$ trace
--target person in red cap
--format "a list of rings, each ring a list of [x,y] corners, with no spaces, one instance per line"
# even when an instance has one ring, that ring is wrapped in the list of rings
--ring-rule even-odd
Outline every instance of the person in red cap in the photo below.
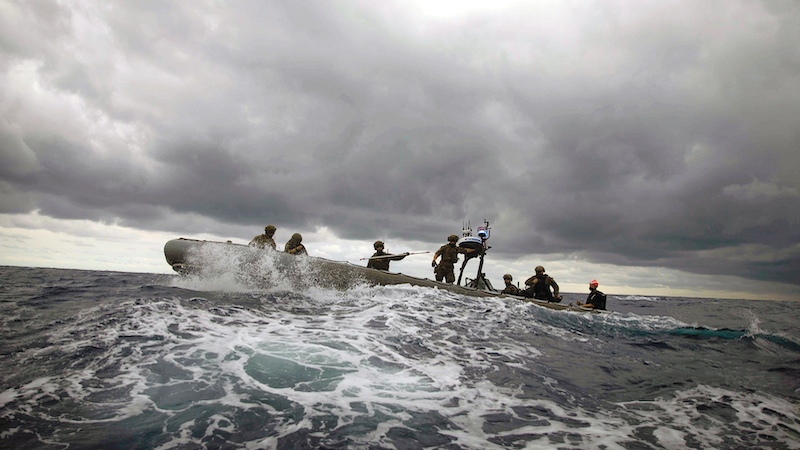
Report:
[[[602,310],[606,310],[606,295],[601,292],[597,288],[599,284],[596,280],[592,280],[589,284],[590,293],[585,303],[577,302],[577,305],[582,307]]]

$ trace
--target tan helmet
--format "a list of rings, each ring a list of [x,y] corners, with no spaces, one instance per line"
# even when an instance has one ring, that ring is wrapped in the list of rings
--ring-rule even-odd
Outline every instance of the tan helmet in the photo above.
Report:
[[[458,237],[457,235],[451,235],[448,237],[448,241],[451,242],[457,242],[459,238]]]
[[[379,241],[375,241],[374,246],[375,249],[382,248],[384,247],[384,243],[382,241],[378,240]]]
[[[513,280],[513,279],[512,275],[508,274],[504,274],[503,277],[504,280],[509,280],[509,281]]]
[[[538,272],[542,272],[542,274],[545,270],[546,269],[542,266],[536,266],[535,268],[535,272],[540,273]]]
[[[291,240],[299,243],[300,242],[302,241],[302,237],[300,233],[295,233],[294,235],[293,233]]]
[[[273,233],[273,235],[276,231],[276,227],[272,225],[269,225],[265,227],[265,232],[266,234]]]

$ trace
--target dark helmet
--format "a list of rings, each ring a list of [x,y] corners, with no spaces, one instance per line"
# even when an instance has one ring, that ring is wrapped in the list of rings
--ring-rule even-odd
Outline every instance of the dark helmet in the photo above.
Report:
[[[382,248],[384,247],[384,243],[382,241],[378,240],[379,241],[375,241],[374,246],[375,249]]]
[[[544,272],[545,270],[543,266],[536,266],[535,268],[535,272]]]
[[[509,274],[504,274],[503,277],[504,280],[509,280],[509,281],[513,279],[513,277]]]
[[[265,227],[265,233],[270,234],[268,233],[273,233],[273,235],[276,231],[276,227],[272,225],[269,225]]]
[[[459,238],[458,237],[457,235],[451,235],[448,237],[448,241],[451,242],[457,242]]]
[[[299,243],[300,242],[302,241],[302,237],[300,233],[295,233],[294,235],[293,233],[291,240]]]

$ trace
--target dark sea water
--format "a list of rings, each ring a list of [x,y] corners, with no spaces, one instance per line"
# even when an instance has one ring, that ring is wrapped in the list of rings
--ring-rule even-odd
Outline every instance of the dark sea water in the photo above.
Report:
[[[343,292],[273,280],[267,287],[223,270],[196,277],[0,266],[0,448],[73,449],[100,448],[459,449],[756,449],[800,449],[800,302],[609,296],[609,315],[554,311],[510,299],[472,298],[432,289],[408,286],[357,287]],[[585,299],[585,294],[565,295],[568,302]]]

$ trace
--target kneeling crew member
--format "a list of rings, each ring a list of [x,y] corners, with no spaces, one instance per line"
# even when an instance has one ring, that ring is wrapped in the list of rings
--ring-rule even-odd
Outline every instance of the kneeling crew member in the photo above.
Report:
[[[552,277],[545,274],[545,270],[543,266],[537,266],[535,269],[536,274],[525,281],[527,288],[522,292],[525,297],[538,299],[556,303],[560,302],[562,298],[559,294],[559,287]],[[553,292],[550,289],[552,286]]]
[[[595,280],[592,280],[589,285],[590,293],[585,303],[577,302],[577,305],[582,307],[595,309],[602,310],[606,310],[606,295],[597,289],[599,283]]]
[[[366,267],[385,271],[389,271],[389,265],[391,261],[399,261],[409,255],[407,252],[399,255],[394,255],[384,252],[384,243],[381,241],[377,241],[373,244],[376,251],[369,260]]]
[[[433,258],[432,265],[436,277],[436,281],[440,282],[444,279],[448,283],[452,284],[455,280],[454,269],[454,265],[458,260],[458,253],[467,254],[476,251],[476,249],[468,249],[457,247],[458,236],[451,234],[448,238],[448,244],[443,245],[435,254]],[[441,255],[441,260],[437,267],[436,259]]]
[[[503,277],[505,284],[505,289],[500,293],[504,294],[515,295],[520,295],[520,289],[516,287],[516,286],[512,284],[513,277],[509,274],[505,274]]]

